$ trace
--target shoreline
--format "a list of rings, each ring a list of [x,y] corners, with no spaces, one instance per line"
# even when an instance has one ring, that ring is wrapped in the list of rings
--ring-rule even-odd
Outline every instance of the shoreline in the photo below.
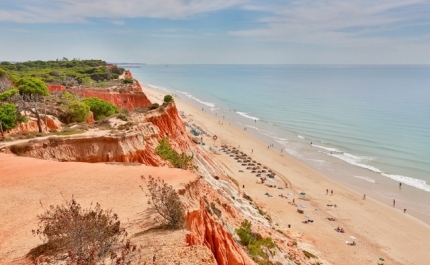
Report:
[[[287,232],[289,236],[298,240],[308,249],[322,258],[332,262],[328,264],[341,264],[345,260],[353,260],[352,264],[365,264],[376,263],[376,258],[383,256],[391,264],[417,264],[426,257],[430,258],[428,251],[430,243],[422,243],[422,239],[430,235],[430,226],[421,220],[399,210],[394,209],[375,199],[371,193],[367,194],[366,200],[361,199],[363,195],[344,184],[329,177],[316,169],[288,154],[267,147],[267,143],[232,124],[221,122],[218,117],[198,109],[193,105],[175,97],[175,101],[179,111],[183,111],[187,117],[207,131],[218,136],[215,145],[219,147],[223,144],[233,145],[275,171],[280,172],[290,185],[288,189],[281,191],[256,184],[256,178],[247,172],[240,173],[242,167],[232,159],[224,154],[212,155],[217,164],[222,167],[227,174],[237,180],[242,188],[244,184],[246,193],[265,207],[275,219],[280,229]],[[289,204],[293,198],[298,202],[301,197],[297,195],[303,191],[307,193],[306,197],[310,200],[301,202],[305,208],[305,212],[316,221],[312,224],[303,224],[304,215],[297,214],[296,208]],[[161,102],[166,92],[142,85],[142,89],[152,102]],[[349,236],[355,236],[359,243],[359,254],[356,249],[344,245]],[[336,226],[345,227],[346,234],[341,235],[333,231]],[[213,145],[213,140],[205,136],[206,148]],[[336,208],[326,206],[329,199],[339,206]],[[334,190],[334,196],[326,195],[326,189]],[[278,197],[282,191],[288,199]],[[269,197],[264,194],[268,191],[275,196]],[[325,220],[330,217],[335,218],[336,222]],[[408,238],[408,241],[399,241],[398,238]],[[293,229],[288,229],[289,224]]]
[[[180,96],[175,98],[198,109],[202,108],[209,115],[221,122],[229,122],[238,128],[246,128],[246,133],[269,145],[273,143],[273,149],[281,150],[297,160],[315,169],[325,175],[329,178],[357,192],[372,198],[388,206],[392,206],[392,200],[396,200],[396,206],[401,212],[405,208],[409,214],[429,225],[430,225],[430,197],[427,192],[405,184],[403,185],[401,190],[397,188],[399,182],[380,175],[380,174],[364,168],[358,167],[349,163],[340,160],[326,152],[315,144],[307,149],[298,155],[295,155],[297,152],[287,147],[281,143],[283,138],[274,139],[276,138],[259,132],[252,119],[241,114],[236,114],[240,117],[233,117],[232,109],[228,112],[218,108],[214,109],[204,102],[187,97],[181,92]],[[160,93],[174,93],[166,89],[144,83],[140,83],[142,87]],[[318,164],[322,160],[327,163],[323,167]],[[257,125],[260,122],[256,121]],[[162,98],[158,100],[162,101]]]

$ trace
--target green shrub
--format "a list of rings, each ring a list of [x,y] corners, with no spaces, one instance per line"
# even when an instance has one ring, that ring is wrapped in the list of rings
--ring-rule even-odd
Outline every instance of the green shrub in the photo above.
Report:
[[[160,105],[158,103],[154,103],[148,108],[151,110],[153,110],[159,108]]]
[[[99,120],[119,112],[118,108],[114,105],[104,100],[100,99],[96,97],[89,97],[91,98],[86,98],[81,101],[86,104],[90,107],[90,109],[94,115],[95,120]]]
[[[165,95],[164,98],[164,102],[166,102],[167,103],[172,101],[173,99],[174,98],[170,95]]]
[[[245,245],[254,261],[255,261],[259,264],[269,264],[269,258],[267,254],[267,250],[274,248],[276,245],[270,237],[263,238],[260,234],[252,232],[251,227],[252,226],[251,222],[245,219],[241,224],[241,227],[235,231],[239,237],[243,245]]]
[[[157,154],[158,155],[162,158],[169,161],[173,166],[177,168],[188,169],[193,167],[192,162],[193,156],[189,156],[187,155],[183,152],[179,154],[170,146],[168,141],[165,137],[156,148],[155,150]]]
[[[90,117],[91,115],[89,106],[83,102],[75,101],[73,101],[67,105],[67,111],[66,111],[71,117],[71,121],[74,122],[83,122],[87,121]]]
[[[64,91],[61,96],[61,99],[67,103],[74,102],[72,101],[77,101],[78,99],[78,97],[74,94],[68,91]]]
[[[129,78],[125,78],[124,80],[123,78],[123,83],[126,84],[132,84],[133,83],[133,79]]]
[[[5,104],[0,104],[0,121],[3,130],[9,130],[15,127],[17,123],[16,106],[13,104],[7,103]]]

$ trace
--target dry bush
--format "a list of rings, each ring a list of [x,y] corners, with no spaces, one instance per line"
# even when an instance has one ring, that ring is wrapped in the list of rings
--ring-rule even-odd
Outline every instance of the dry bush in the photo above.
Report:
[[[144,176],[140,176],[145,183],[148,190],[150,194],[153,208],[159,213],[164,220],[164,227],[171,229],[178,229],[183,227],[185,217],[184,210],[184,206],[180,200],[179,196],[173,187],[169,185],[159,178],[155,179],[150,175],[147,180]]]
[[[118,264],[125,264],[124,254],[135,250],[135,246],[130,245],[130,243],[125,241],[127,234],[124,228],[120,227],[120,222],[117,215],[110,210],[105,210],[101,209],[100,204],[96,203],[95,207],[91,206],[84,210],[74,199],[67,201],[63,205],[51,206],[43,214],[38,216],[39,222],[38,229],[31,231],[45,241],[43,244],[31,250],[27,255],[32,260],[34,264],[55,264],[94,265],[104,259],[110,254],[110,259],[115,261],[120,260]]]

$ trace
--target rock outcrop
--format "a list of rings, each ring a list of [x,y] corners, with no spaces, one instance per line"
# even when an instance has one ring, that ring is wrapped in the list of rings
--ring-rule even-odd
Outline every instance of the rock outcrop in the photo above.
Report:
[[[89,135],[85,136],[63,137],[51,137],[45,140],[34,140],[29,142],[11,146],[10,151],[18,155],[67,162],[88,162],[92,163],[103,162],[114,162],[137,163],[154,166],[163,166],[168,163],[155,154],[155,150],[162,138],[168,138],[171,145],[180,152],[189,150],[192,144],[185,131],[185,125],[179,117],[176,108],[175,104],[172,102],[156,110],[151,111],[146,115],[141,114],[133,117],[135,119],[140,119],[135,127],[131,130],[107,135],[97,136]]]
[[[160,129],[160,138],[168,138],[170,145],[174,148],[179,152],[185,152],[190,150],[192,143],[186,132],[185,124],[179,116],[175,103],[173,101],[165,105],[164,104],[158,108],[154,110],[150,111],[144,115],[136,116],[135,120],[137,119],[139,123],[145,122],[149,122]]]
[[[7,135],[22,132],[38,132],[37,118],[29,117],[29,118],[28,122],[24,122],[19,124],[14,128],[10,130],[5,133]],[[41,121],[41,125],[43,132],[48,132],[51,130],[59,130],[62,126],[61,127],[61,123],[56,117],[49,115],[40,115]]]
[[[242,248],[238,246],[230,234],[224,229],[222,225],[215,221],[205,208],[203,198],[200,201],[200,209],[192,211],[188,213],[186,222],[187,224],[187,228],[191,233],[187,235],[186,242],[190,245],[204,245],[210,249],[219,265],[250,265],[255,264],[247,255]]]

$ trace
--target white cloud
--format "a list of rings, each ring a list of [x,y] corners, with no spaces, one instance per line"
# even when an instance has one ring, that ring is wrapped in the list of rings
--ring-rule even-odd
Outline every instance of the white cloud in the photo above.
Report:
[[[253,37],[286,42],[334,46],[355,45],[382,45],[391,40],[387,33],[405,35],[403,31],[420,24],[430,24],[430,4],[423,0],[363,0],[359,1],[331,0],[323,0],[317,1],[305,0],[303,1],[294,1],[288,4],[262,5],[256,4],[245,6],[249,10],[255,10],[267,12],[267,16],[259,20],[261,27],[248,30],[242,30],[230,32],[231,35],[243,37]]]
[[[89,18],[130,18],[147,17],[154,18],[183,19],[197,14],[225,9],[242,3],[245,0],[124,0],[120,1],[116,0],[64,0],[60,1],[54,0],[42,0],[37,2],[30,0],[21,0],[14,4],[10,4],[13,8],[5,9],[0,7],[0,21],[7,21],[25,23],[68,22],[84,22]]]

